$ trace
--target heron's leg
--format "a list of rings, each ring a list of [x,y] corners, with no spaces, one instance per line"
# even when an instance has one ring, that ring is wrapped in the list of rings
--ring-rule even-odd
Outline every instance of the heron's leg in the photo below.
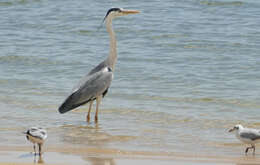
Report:
[[[99,95],[96,99],[96,109],[95,120],[96,124],[98,121],[98,113],[99,105],[101,101],[102,97],[102,94],[100,97]]]
[[[87,113],[86,121],[89,122],[90,120],[90,113],[93,102],[91,99],[89,106],[88,115]]]

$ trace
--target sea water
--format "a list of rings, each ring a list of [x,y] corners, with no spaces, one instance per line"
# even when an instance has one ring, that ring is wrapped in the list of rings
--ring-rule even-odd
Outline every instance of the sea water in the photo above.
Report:
[[[32,126],[40,126],[46,128],[49,134],[46,146],[58,146],[106,148],[139,151],[198,153],[234,155],[242,153],[243,149],[233,135],[228,133],[228,129],[239,123],[260,129],[260,27],[260,1],[252,0],[182,0],[147,1],[131,0],[94,1],[86,0],[69,1],[65,0],[0,0],[0,139],[0,146],[27,146],[25,137],[21,132]],[[98,125],[93,122],[94,118],[95,106],[93,106],[90,124],[85,122],[88,104],[65,114],[59,114],[58,107],[70,93],[72,89],[84,75],[108,56],[109,50],[109,37],[104,24],[99,28],[106,13],[110,7],[119,7],[140,10],[140,14],[125,16],[114,20],[113,25],[117,39],[118,61],[115,68],[114,79],[110,88],[100,107]]]

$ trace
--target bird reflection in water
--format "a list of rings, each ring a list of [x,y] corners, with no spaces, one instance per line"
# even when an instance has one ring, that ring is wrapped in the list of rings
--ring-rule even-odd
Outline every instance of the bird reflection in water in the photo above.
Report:
[[[104,131],[100,125],[96,124],[94,125],[88,125],[84,126],[80,125],[65,125],[61,127],[61,131],[62,130],[59,135],[60,139],[66,144],[73,145],[78,145],[82,146],[83,145],[99,147],[104,147],[111,137],[111,135],[110,135]]]
[[[44,164],[44,162],[42,154],[34,154],[34,162],[33,160],[34,164]]]
[[[91,165],[116,165],[116,164],[113,158],[104,158],[90,157],[84,157],[83,159],[88,161],[88,163],[89,161]]]

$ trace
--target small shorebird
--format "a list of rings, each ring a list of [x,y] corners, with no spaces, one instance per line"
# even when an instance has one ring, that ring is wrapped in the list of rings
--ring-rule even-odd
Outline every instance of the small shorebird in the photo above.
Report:
[[[41,148],[43,144],[47,137],[47,133],[45,129],[38,127],[32,127],[29,129],[25,132],[24,132],[26,135],[27,140],[33,143],[33,146],[35,154],[36,154],[36,148],[35,143],[37,143],[39,148],[39,155],[41,155]]]
[[[233,128],[228,131],[231,132],[235,131],[236,135],[237,138],[241,141],[246,144],[251,144],[251,147],[247,147],[245,151],[245,153],[246,155],[249,149],[253,149],[253,154],[255,154],[255,144],[260,142],[260,130],[255,129],[251,128],[246,128],[239,124],[233,127]]]

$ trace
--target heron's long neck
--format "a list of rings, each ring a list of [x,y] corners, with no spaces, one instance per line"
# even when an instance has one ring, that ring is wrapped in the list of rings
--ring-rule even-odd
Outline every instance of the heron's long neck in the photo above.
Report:
[[[110,50],[109,55],[107,61],[108,59],[108,63],[109,67],[111,67],[114,72],[114,67],[117,60],[117,56],[116,41],[116,37],[112,27],[112,18],[107,18],[106,23],[106,27],[110,37]]]

